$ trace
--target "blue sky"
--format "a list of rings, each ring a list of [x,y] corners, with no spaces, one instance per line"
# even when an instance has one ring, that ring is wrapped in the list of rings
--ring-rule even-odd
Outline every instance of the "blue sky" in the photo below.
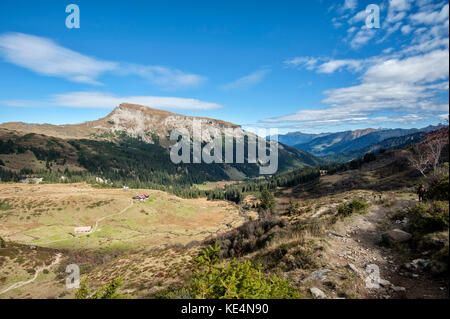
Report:
[[[15,121],[62,124],[94,120],[105,115],[121,102],[132,102],[190,115],[207,116],[233,122],[244,126],[277,127],[281,131],[325,132],[372,127],[419,127],[444,121],[448,116],[448,72],[449,66],[448,1],[416,0],[365,1],[361,0],[319,1],[103,1],[16,1],[2,0],[0,4],[0,122]],[[66,16],[65,8],[72,2],[80,7],[80,29],[68,29],[65,24]],[[368,29],[365,22],[367,15],[365,9],[371,3],[380,7],[380,29]]]

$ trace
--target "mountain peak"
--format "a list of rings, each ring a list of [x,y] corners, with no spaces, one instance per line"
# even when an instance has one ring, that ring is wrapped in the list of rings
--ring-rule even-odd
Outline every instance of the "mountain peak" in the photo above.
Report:
[[[147,106],[136,104],[128,103],[124,102],[114,109],[113,112],[117,110],[118,109],[125,109],[144,112],[145,114],[152,115],[157,115],[166,117],[169,116],[177,116],[175,115],[183,116],[180,114],[178,114],[163,110],[154,108]]]

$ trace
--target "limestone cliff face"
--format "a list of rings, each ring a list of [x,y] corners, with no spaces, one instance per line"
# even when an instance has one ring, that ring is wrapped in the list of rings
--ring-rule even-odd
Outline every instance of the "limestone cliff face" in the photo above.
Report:
[[[223,133],[226,128],[240,129],[240,126],[230,123],[218,120],[200,117],[192,117],[160,110],[154,109],[144,106],[123,103],[115,109],[98,124],[95,128],[115,132],[124,132],[129,136],[142,138],[145,142],[152,143],[155,135],[161,140],[167,139],[173,129],[186,129],[193,137],[193,124],[194,120],[201,125],[202,130],[209,129],[212,135],[215,133]],[[207,133],[204,139],[207,143],[210,139]]]

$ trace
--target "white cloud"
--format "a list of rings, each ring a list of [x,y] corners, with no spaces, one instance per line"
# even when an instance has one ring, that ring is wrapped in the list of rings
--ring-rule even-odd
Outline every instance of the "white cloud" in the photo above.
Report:
[[[182,89],[194,87],[197,87],[206,81],[206,77],[195,74],[186,73],[179,70],[160,66],[145,66],[133,64],[122,64],[117,72],[123,75],[137,75],[147,80],[151,83],[163,89],[170,90]]]
[[[351,39],[350,45],[353,49],[357,49],[363,46],[369,42],[375,35],[376,33],[375,29],[369,29],[365,26],[363,26],[358,32],[352,40]]]
[[[429,25],[434,24],[438,24],[448,20],[449,18],[449,4],[445,4],[441,9],[442,10],[434,11],[421,11],[415,14],[411,15],[410,20],[415,24],[424,24]]]
[[[298,67],[304,67],[309,70],[313,70],[321,59],[322,58],[308,57],[294,57],[296,58],[289,59],[285,61],[284,62],[285,65],[289,67],[289,66]]]
[[[261,82],[262,82],[265,77],[270,71],[269,69],[262,69],[253,72],[250,74],[240,78],[234,81],[229,83],[222,86],[222,89],[226,90],[239,89],[248,88]]]
[[[331,60],[322,64],[321,65],[317,67],[317,72],[322,73],[332,73],[345,67],[351,70],[357,71],[361,69],[363,61],[361,60],[344,59],[342,60]]]
[[[397,59],[393,59],[387,60],[368,69],[364,76],[364,80],[367,82],[391,82],[414,83],[426,83],[447,79],[449,75],[449,54],[448,50],[436,50],[424,55],[415,56],[401,60]]]
[[[406,35],[410,33],[412,30],[411,26],[409,25],[405,25],[401,27],[401,32]]]
[[[356,0],[345,0],[344,3],[341,8],[341,11],[348,11],[346,10],[354,11],[356,8],[358,4],[358,1]]]
[[[0,36],[0,54],[6,61],[25,68],[42,75],[60,77],[71,81],[97,85],[101,83],[96,79],[105,72],[112,72],[119,75],[137,75],[147,80],[152,84],[164,89],[181,89],[195,87],[206,81],[206,77],[190,73],[186,73],[177,69],[160,66],[151,65],[149,66],[105,61],[81,54],[61,46],[49,39],[21,33],[5,33]]]
[[[114,70],[118,65],[113,62],[103,61],[87,56],[78,53],[60,46],[50,40],[43,38],[21,33],[7,33],[0,36],[0,53],[6,61],[31,70],[37,73],[49,76],[53,76],[62,77],[71,81],[92,84],[100,84],[95,80],[101,73]]]
[[[398,53],[387,56],[376,57],[363,60],[331,60],[314,68],[317,72],[326,70],[330,73],[343,67],[349,67],[359,70],[366,69],[361,78],[361,83],[353,86],[327,90],[323,93],[327,96],[321,102],[327,106],[320,109],[306,109],[293,114],[262,120],[267,123],[281,123],[285,122],[300,123],[306,126],[324,126],[329,124],[358,123],[372,123],[385,121],[402,122],[418,120],[417,111],[425,118],[436,118],[437,114],[448,109],[448,105],[436,98],[437,94],[448,91],[449,68],[448,64],[449,56],[448,50],[435,50],[424,54],[399,58],[394,58]],[[391,117],[379,116],[379,112],[392,113]]]
[[[439,119],[443,112],[448,112],[448,98],[445,96],[449,89],[449,67],[448,4],[441,2],[425,0],[419,0],[414,4],[419,7],[417,12],[422,13],[410,19],[413,5],[413,1],[403,0],[390,0],[388,4],[388,12],[379,43],[395,32],[401,30],[404,39],[407,34],[409,43],[402,45],[403,41],[396,47],[385,48],[380,55],[361,59],[331,59],[311,57],[301,57],[287,61],[287,65],[300,66],[318,73],[331,73],[344,70],[361,73],[355,85],[329,89],[323,92],[325,96],[321,101],[322,107],[318,109],[304,109],[293,114],[262,120],[271,125],[296,125],[300,127],[325,127],[331,124],[336,125],[354,123],[360,124],[367,123],[397,122],[408,123],[424,119]],[[364,26],[355,34],[353,27],[347,31],[352,48],[356,49],[368,43],[380,30],[368,29]],[[362,13],[357,13],[350,21],[362,21]],[[428,27],[423,27],[411,21],[420,21]],[[434,24],[425,24],[434,20]]]
[[[362,65],[366,62],[364,60],[346,59],[315,58],[309,57],[297,57],[292,59],[287,60],[284,62],[287,66],[291,66],[299,68],[305,67],[304,68],[311,71],[314,70],[319,73],[326,73],[328,74],[333,73],[336,71],[342,70],[345,68],[352,71],[359,71],[362,69]]]
[[[348,23],[351,24],[356,24],[354,23],[365,21],[367,17],[367,14],[365,10],[361,10],[363,11],[360,11],[350,19],[349,19]]]
[[[222,105],[190,98],[151,96],[135,96],[121,97],[109,93],[97,92],[71,92],[69,93],[53,95],[48,101],[0,101],[0,103],[9,106],[39,106],[48,105],[65,107],[84,108],[112,108],[120,104],[125,102],[134,104],[138,104],[160,109],[166,109],[201,110],[205,110],[221,108]]]

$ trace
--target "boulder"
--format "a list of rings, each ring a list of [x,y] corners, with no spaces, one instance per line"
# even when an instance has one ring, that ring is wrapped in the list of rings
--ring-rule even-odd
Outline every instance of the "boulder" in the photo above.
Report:
[[[430,264],[430,260],[426,259],[416,259],[411,262],[407,263],[402,266],[403,268],[410,271],[423,270],[427,268]]]
[[[396,245],[396,244],[405,242],[409,241],[412,237],[412,235],[400,229],[395,229],[382,233],[382,241],[387,244],[390,245]]]
[[[404,287],[396,286],[392,285],[391,288],[393,291],[398,292],[406,292],[406,288]]]
[[[326,296],[324,292],[318,288],[314,287],[310,288],[310,291],[312,295],[316,298],[320,298],[322,299],[326,298]]]
[[[305,283],[311,280],[318,280],[322,281],[326,278],[326,274],[331,270],[325,269],[323,270],[317,270],[313,272],[304,279],[303,278],[302,283]]]
[[[392,285],[389,281],[385,279],[380,278],[379,277],[378,282],[382,287],[386,288],[391,286]]]

